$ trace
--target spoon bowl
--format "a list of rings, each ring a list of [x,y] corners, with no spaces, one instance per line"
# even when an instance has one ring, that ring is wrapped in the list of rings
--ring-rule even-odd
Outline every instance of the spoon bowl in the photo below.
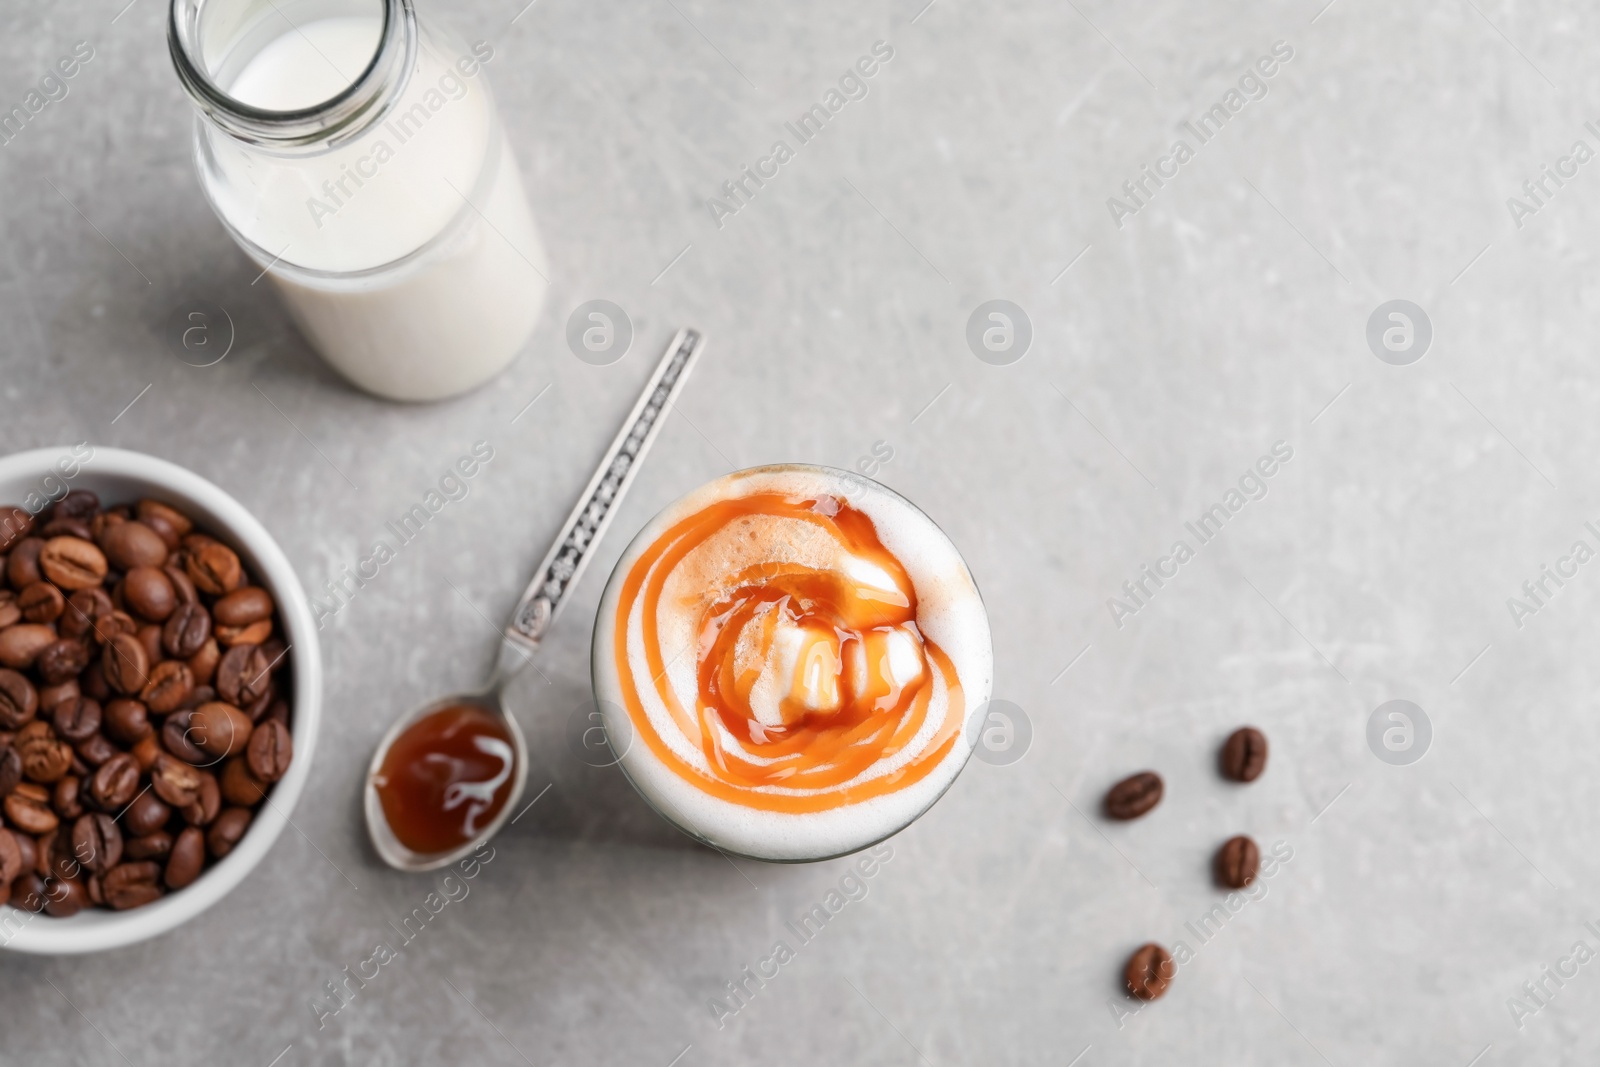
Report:
[[[397,720],[381,739],[370,762],[364,787],[364,812],[370,839],[379,856],[395,869],[418,872],[441,868],[467,856],[511,819],[526,785],[528,755],[524,733],[503,702],[504,687],[530,660],[548,628],[565,603],[660,430],[665,414],[681,391],[704,344],[699,332],[685,328],[677,333],[656,366],[630,414],[613,441],[519,601],[504,632],[496,668],[490,682],[481,691],[452,695],[426,704]],[[514,756],[509,796],[489,824],[469,840],[449,850],[419,854],[401,842],[389,822],[376,784],[391,748],[406,731],[430,714],[459,705],[479,708],[503,723],[510,737]]]

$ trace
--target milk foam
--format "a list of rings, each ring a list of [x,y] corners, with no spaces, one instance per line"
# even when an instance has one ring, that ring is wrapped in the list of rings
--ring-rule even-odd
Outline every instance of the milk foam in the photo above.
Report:
[[[616,617],[624,576],[668,528],[718,501],[770,491],[801,499],[833,495],[870,517],[882,544],[908,572],[918,603],[914,630],[948,654],[961,687],[965,715],[989,699],[993,666],[988,620],[970,573],[947,537],[916,507],[877,483],[845,471],[799,465],[750,469],[704,485],[658,514],[631,543],[613,573],[599,608],[593,648],[593,674],[611,738],[633,738],[619,762],[632,782],[659,811],[691,833],[725,850],[766,860],[811,860],[852,852],[897,832],[928,808],[953,781],[971,752],[963,735],[926,776],[905,787],[860,802],[799,814],[751,807],[710,795],[663,763],[625,722],[624,697],[614,664]],[[893,579],[868,562],[841,555],[838,542],[810,522],[744,516],[689,553],[664,585],[656,619],[667,684],[681,705],[693,709],[698,693],[696,641],[706,591],[725,582],[727,576],[759,563],[800,563],[819,569],[842,570],[868,590],[898,597]],[[676,757],[704,773],[711,769],[697,741],[685,738],[653,686],[643,644],[643,598],[635,598],[627,625],[627,659],[645,715]],[[870,766],[861,782],[895,773],[925,751],[953,711],[940,673],[933,670],[930,706],[926,721],[902,750]],[[896,679],[912,679],[922,667],[913,633],[889,636],[883,652]],[[752,691],[751,707],[764,723],[771,716],[772,698]],[[773,654],[782,658],[786,644],[776,641]],[[726,731],[713,716],[713,729]]]

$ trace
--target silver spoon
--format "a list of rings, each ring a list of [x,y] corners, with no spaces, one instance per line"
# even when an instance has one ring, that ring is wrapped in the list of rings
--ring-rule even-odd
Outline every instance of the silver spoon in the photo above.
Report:
[[[452,695],[429,703],[396,721],[377,746],[368,769],[364,801],[365,818],[372,844],[386,864],[405,871],[428,871],[460,860],[499,831],[516,807],[525,786],[528,761],[526,742],[517,720],[506,710],[501,696],[508,683],[530,660],[547,630],[567,600],[660,429],[666,409],[678,396],[704,344],[700,332],[683,328],[670,343],[633,408],[522,595],[503,634],[497,664],[487,685],[482,691]],[[389,749],[404,730],[421,718],[444,708],[463,705],[478,707],[502,720],[512,741],[511,793],[494,819],[469,842],[444,853],[417,853],[401,843],[388,823],[375,783]]]

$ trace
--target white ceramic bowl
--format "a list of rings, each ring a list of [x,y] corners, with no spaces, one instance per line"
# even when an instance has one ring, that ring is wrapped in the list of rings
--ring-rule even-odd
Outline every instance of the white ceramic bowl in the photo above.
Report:
[[[283,829],[307,781],[320,723],[321,665],[316,628],[305,593],[291,565],[267,530],[235,499],[214,484],[177,465],[144,454],[112,448],[80,445],[36,450],[0,458],[0,503],[29,507],[73,487],[95,491],[106,504],[130,503],[147,496],[179,508],[202,528],[237,551],[249,574],[274,596],[285,641],[291,646],[293,759],[289,769],[259,808],[245,836],[224,859],[207,869],[193,884],[143,907],[121,912],[95,907],[62,919],[0,906],[0,948],[35,954],[77,954],[117,948],[162,934],[201,913],[237,886],[265,855]],[[93,447],[87,462],[80,458]]]

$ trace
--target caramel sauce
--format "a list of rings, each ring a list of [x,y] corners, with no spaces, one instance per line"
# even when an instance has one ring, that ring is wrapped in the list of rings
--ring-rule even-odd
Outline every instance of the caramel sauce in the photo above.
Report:
[[[508,729],[498,718],[478,707],[459,705],[438,710],[415,721],[394,740],[373,780],[387,821],[396,838],[415,853],[432,854],[451,850],[476,839],[504,807],[513,785],[515,754]]]
[[[631,567],[622,586],[615,618],[614,659],[626,708],[639,736],[664,765],[713,796],[758,809],[790,813],[828,810],[895,792],[921,780],[943,760],[957,741],[963,718],[962,689],[950,658],[916,629],[917,603],[913,585],[899,560],[883,546],[868,515],[831,495],[799,500],[775,492],[717,501],[666,530]],[[873,565],[893,580],[893,591],[866,586],[837,571],[779,562],[765,563],[728,577],[729,593],[702,608],[698,626],[697,692],[694,709],[684,708],[666,679],[667,663],[658,635],[658,608],[666,580],[684,557],[719,531],[749,515],[798,519],[818,525],[849,555]],[[780,625],[801,631],[803,645],[780,707],[782,723],[758,722],[750,702],[760,674],[749,659],[767,660]],[[949,703],[942,724],[921,751],[893,771],[847,785],[869,768],[903,750],[927,721],[936,670],[947,690]],[[711,773],[686,762],[673,751],[645,711],[637,690],[652,685],[679,730],[703,752]],[[637,602],[642,602],[642,631],[648,678],[636,679],[627,654],[628,621]],[[903,685],[892,670],[887,644],[895,639],[920,656],[920,673]],[[740,743],[742,751],[724,745],[719,726]],[[740,667],[740,643],[757,646]]]

